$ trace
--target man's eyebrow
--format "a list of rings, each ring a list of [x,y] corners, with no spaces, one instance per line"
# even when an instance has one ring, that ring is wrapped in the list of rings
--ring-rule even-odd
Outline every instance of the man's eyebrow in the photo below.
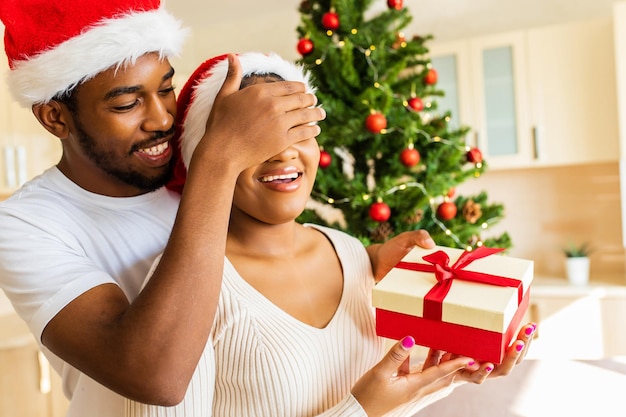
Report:
[[[109,100],[125,94],[131,94],[141,89],[142,88],[141,84],[136,86],[126,86],[113,89],[108,92],[107,93],[104,98],[105,100]],[[170,69],[162,78],[162,82],[173,78],[175,71],[173,67],[170,67]]]
[[[104,98],[106,100],[110,100],[119,96],[126,94],[130,94],[140,90],[141,86],[139,85],[135,86],[121,87],[113,89],[106,93],[106,94]]]

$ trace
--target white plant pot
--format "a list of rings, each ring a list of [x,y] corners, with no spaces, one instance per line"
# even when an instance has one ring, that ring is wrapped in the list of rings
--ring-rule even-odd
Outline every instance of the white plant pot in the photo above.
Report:
[[[584,286],[588,284],[589,280],[589,269],[590,269],[588,257],[571,257],[566,259],[566,271],[568,280],[570,284],[577,286]]]

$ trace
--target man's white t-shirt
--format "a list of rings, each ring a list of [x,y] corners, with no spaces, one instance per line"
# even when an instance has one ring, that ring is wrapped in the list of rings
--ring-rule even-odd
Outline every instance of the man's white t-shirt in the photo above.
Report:
[[[180,199],[180,195],[163,188],[140,196],[125,198],[107,197],[89,192],[77,186],[54,167],[27,183],[10,198],[0,203],[0,284],[19,316],[26,322],[54,369],[62,376],[65,394],[71,398],[69,417],[123,417],[125,399],[92,380],[63,361],[41,345],[41,335],[46,325],[60,310],[77,297],[96,286],[108,283],[116,283],[131,301],[136,297],[154,260],[164,249],[172,228]]]

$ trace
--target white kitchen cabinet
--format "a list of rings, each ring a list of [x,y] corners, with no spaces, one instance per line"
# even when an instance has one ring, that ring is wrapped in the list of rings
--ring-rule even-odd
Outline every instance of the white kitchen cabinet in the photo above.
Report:
[[[59,140],[47,132],[38,122],[32,113],[31,109],[21,107],[12,99],[4,80],[9,69],[5,60],[0,66],[0,75],[3,85],[0,89],[0,196],[5,196],[11,193],[26,181],[41,173],[47,168],[55,164],[59,161],[61,153],[61,146]]]
[[[600,19],[483,36],[460,41],[434,42],[430,46],[430,54],[436,69],[440,64],[443,68],[438,86],[449,97],[440,102],[440,108],[449,107],[461,123],[473,129],[465,140],[471,145],[480,147],[491,169],[544,166],[610,161],[617,161],[619,153],[617,106],[613,44],[613,26],[610,19]],[[454,71],[448,69],[452,65],[457,65]],[[451,73],[458,78],[450,81]]]
[[[538,133],[538,164],[558,165],[591,162],[618,161],[619,153],[616,78],[616,71],[614,55],[613,26],[611,19],[601,19],[533,29],[527,32],[528,51],[529,85],[532,98],[532,119]]]
[[[0,317],[0,417],[61,417],[66,414],[69,404],[62,391],[61,378],[51,369],[49,364],[40,352],[35,341],[25,324],[15,314]]]
[[[577,287],[569,285],[565,279],[539,279],[535,280],[531,288],[531,302],[529,310],[529,319],[538,323],[539,327],[527,356],[531,359],[548,359],[552,358],[565,359],[592,360],[613,357],[626,357],[626,335],[621,331],[623,318],[626,313],[626,286],[620,285],[593,283],[587,286]]]

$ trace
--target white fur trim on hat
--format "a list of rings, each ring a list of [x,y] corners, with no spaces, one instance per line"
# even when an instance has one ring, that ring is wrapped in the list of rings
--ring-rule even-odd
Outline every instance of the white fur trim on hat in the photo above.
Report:
[[[177,56],[180,52],[188,31],[170,14],[161,8],[153,11],[132,12],[117,18],[103,20],[88,30],[54,47],[37,55],[14,63],[14,67],[8,74],[8,83],[12,95],[21,105],[27,107],[37,103],[46,103],[59,94],[65,93],[81,83],[108,69],[134,63],[141,56],[150,52],[156,52],[162,57]]]
[[[202,79],[187,82],[197,82],[183,124],[181,138],[180,137],[182,158],[186,167],[188,167],[194,150],[206,131],[206,125],[216,97],[225,81],[228,70],[228,62],[225,58],[213,66],[207,73],[201,75]],[[308,92],[315,92],[310,83],[310,76],[302,67],[287,61],[275,53],[266,54],[254,52],[249,52],[238,55],[244,77],[254,74],[262,75],[272,73],[278,75],[286,81],[297,81],[305,83]]]

